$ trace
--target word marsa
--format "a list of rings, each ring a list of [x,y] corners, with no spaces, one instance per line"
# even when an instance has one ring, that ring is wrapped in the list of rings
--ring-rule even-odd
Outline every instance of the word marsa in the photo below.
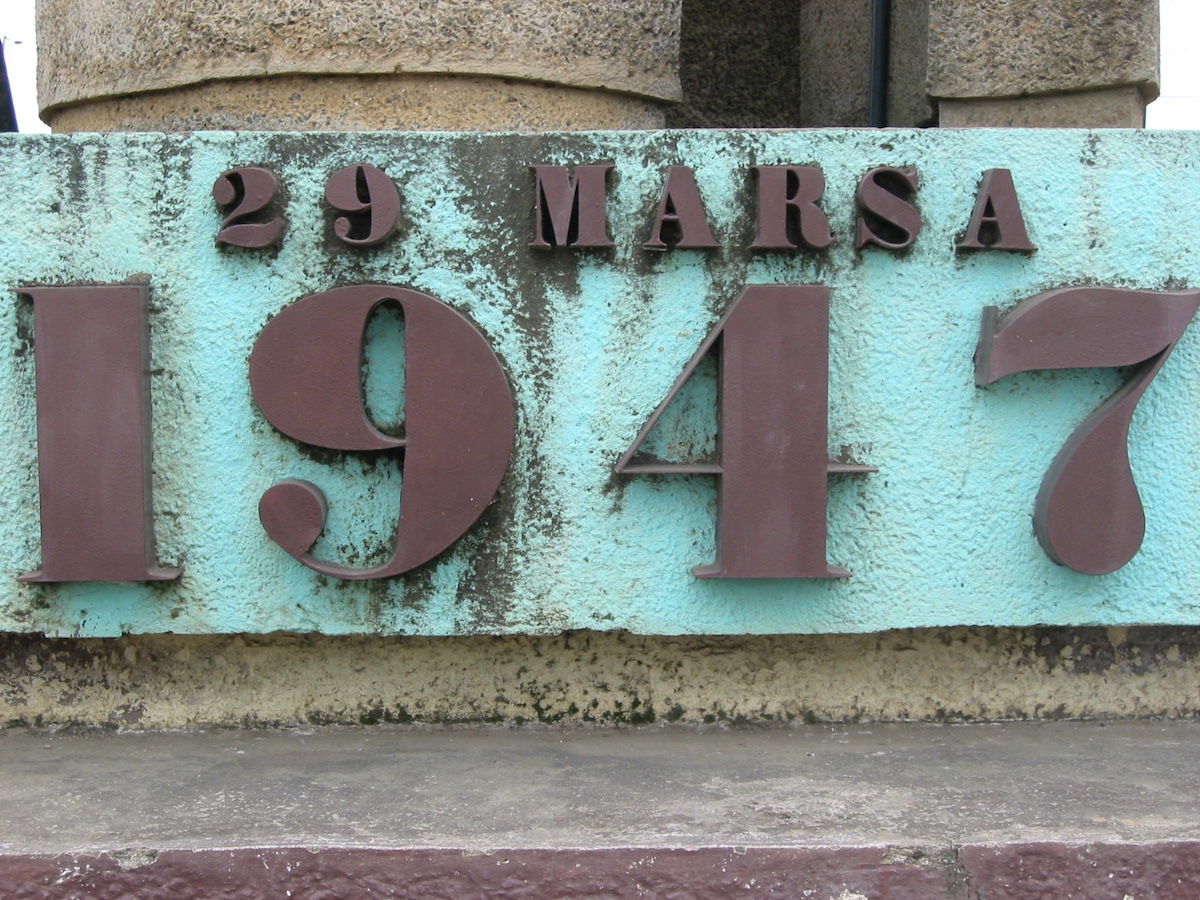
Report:
[[[606,208],[608,174],[612,164],[575,166],[540,165],[531,167],[535,184],[534,249],[614,247],[608,232]],[[757,182],[756,233],[753,250],[825,250],[834,241],[827,216],[820,204],[826,185],[823,173],[816,166],[767,165],[751,167]],[[920,178],[916,168],[881,166],[866,172],[856,190],[855,249],[871,246],[903,252],[913,244],[923,227],[916,201]],[[984,172],[969,221],[956,246],[962,251],[999,250],[1033,253],[1010,169],[992,169]],[[643,248],[653,251],[718,248],[721,244],[714,235],[691,167],[670,166]]]

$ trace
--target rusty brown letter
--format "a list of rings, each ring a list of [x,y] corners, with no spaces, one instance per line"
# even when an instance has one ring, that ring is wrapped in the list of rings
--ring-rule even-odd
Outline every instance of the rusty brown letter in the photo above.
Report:
[[[555,247],[613,247],[607,232],[606,197],[607,174],[613,165],[583,165],[575,167],[574,176],[564,166],[540,165],[531,167],[535,184],[534,219],[534,239],[529,246],[540,249],[551,249]]]
[[[756,249],[796,249],[800,246],[816,250],[826,249],[832,241],[828,217],[817,204],[825,191],[825,179],[820,169],[814,166],[755,166],[758,190],[757,223],[757,235],[752,247]]]
[[[1085,574],[1107,574],[1128,563],[1140,548],[1146,527],[1143,506],[1129,465],[1127,439],[1131,420],[1137,404],[1200,307],[1200,291],[1158,292],[1088,287],[1053,290],[1025,300],[1000,321],[995,307],[985,307],[976,358],[976,384],[983,387],[1014,373],[1036,370],[1108,366],[1135,366],[1127,381],[1077,427],[1050,465],[1037,496],[1034,513],[1035,532],[1043,549],[1053,561]]]
[[[921,218],[914,199],[919,186],[919,175],[915,168],[897,168],[884,166],[872,169],[862,178],[856,193],[856,201],[859,213],[856,225],[855,249],[871,245],[894,251],[904,250],[912,245],[922,228]]]
[[[22,288],[20,292],[32,298],[34,311],[42,566],[18,579],[25,582],[160,581],[176,579],[182,570],[157,565],[151,491],[151,440],[147,290],[144,284]]]
[[[309,295],[286,308],[262,330],[249,360],[252,394],[264,416],[283,434],[316,447],[353,451],[402,451],[403,479],[394,551],[388,562],[369,568],[352,568],[314,558],[309,552],[325,524],[325,497],[311,482],[287,479],[266,490],[259,504],[260,520],[271,539],[306,566],[331,577],[355,580],[395,576],[425,563],[450,546],[475,522],[497,491],[508,464],[515,433],[513,397],[501,365],[485,339],[467,318],[433,297],[407,289],[385,285],[355,285]],[[406,325],[404,438],[389,437],[376,429],[364,410],[361,376],[364,331],[373,310],[387,300],[400,304]]]
[[[717,561],[692,570],[700,578],[837,578],[851,573],[826,561],[827,476],[831,472],[872,472],[873,467],[828,462],[827,415],[829,289],[813,285],[755,285],[746,287],[725,316],[715,326],[614,469],[619,474],[706,474],[719,476]],[[670,403],[710,349],[719,353],[719,458],[716,464],[681,464],[636,461],[635,455]]]
[[[977,195],[976,204],[964,236],[957,245],[959,250],[1004,250],[1022,252],[1034,252],[1036,248],[1029,239],[1012,176],[1009,169],[991,169],[984,173]]]
[[[720,246],[719,242],[714,238],[692,169],[686,166],[672,166],[669,170],[649,238],[644,245],[646,249],[663,251],[669,248],[692,249],[716,248]]]

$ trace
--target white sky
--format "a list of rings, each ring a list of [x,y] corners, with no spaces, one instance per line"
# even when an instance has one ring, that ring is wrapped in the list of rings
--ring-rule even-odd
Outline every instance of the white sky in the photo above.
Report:
[[[1147,108],[1147,127],[1200,129],[1200,2],[1196,0],[1160,0],[1161,30],[1161,95]]]
[[[1170,129],[1200,129],[1200,0],[1160,0],[1162,26],[1161,47],[1161,97],[1149,106],[1147,113],[1147,127]],[[0,31],[19,125],[21,132],[44,132],[50,130],[38,119],[35,88],[34,0],[0,0]]]

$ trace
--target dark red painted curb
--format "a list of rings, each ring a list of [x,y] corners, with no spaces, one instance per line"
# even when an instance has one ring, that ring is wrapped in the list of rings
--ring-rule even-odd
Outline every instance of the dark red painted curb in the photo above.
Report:
[[[337,849],[313,850],[298,848],[65,854],[54,856],[0,856],[0,895],[9,898],[241,898],[280,897],[345,899],[373,897],[520,898],[543,897],[658,897],[721,898],[736,896],[872,900],[985,900],[1017,898],[1151,898],[1169,900],[1200,897],[1200,842],[1175,842],[1141,845],[1047,843],[966,847],[942,852],[880,847],[794,848],[606,849],[584,850],[523,849],[502,851]]]
[[[446,850],[256,849],[160,852],[153,860],[104,855],[0,858],[0,895],[16,898],[208,898],[291,897],[295,898],[426,897],[468,898],[663,896],[720,899],[728,896],[817,897],[851,895],[897,898],[956,897],[944,868],[894,856],[885,848],[782,849],[621,849],[599,850],[524,850],[480,852]]]
[[[972,900],[991,900],[996,897],[1005,900],[1077,900],[1125,900],[1193,900],[1200,897],[1200,842],[1167,842],[1151,844],[1093,844],[1071,845],[1054,842],[993,846],[966,846],[959,849],[959,859],[970,878]]]

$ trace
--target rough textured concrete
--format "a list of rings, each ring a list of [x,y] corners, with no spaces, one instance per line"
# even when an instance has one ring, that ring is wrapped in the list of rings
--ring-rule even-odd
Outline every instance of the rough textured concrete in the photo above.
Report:
[[[541,887],[558,896],[676,894],[701,897],[758,896],[924,900],[1044,897],[1189,898],[1200,888],[1196,831],[1200,810],[1200,725],[1142,722],[949,727],[928,726],[709,730],[445,730],[377,729],[134,735],[9,732],[0,736],[0,887],[24,897],[143,896],[259,896],[265,891],[303,896],[528,896]]]
[[[368,849],[248,848],[230,850],[91,853],[27,856],[0,855],[0,891],[19,900],[74,898],[97,900],[239,898],[278,896],[348,900],[368,898],[561,898],[687,897],[691,900],[724,900],[730,896],[832,900],[1123,900],[1193,900],[1200,887],[1200,843],[1109,844],[1044,842],[950,848],[933,854],[912,847],[748,847],[567,849],[508,849],[481,852],[450,849]]]
[[[1009,0],[999,3],[988,0],[907,0],[892,5],[888,121],[892,126],[1095,127],[1140,127],[1146,103],[1157,95],[1158,61],[1158,0],[1117,0],[1100,4],[1087,0]],[[867,125],[870,56],[871,0],[800,0],[800,47],[796,59],[802,101],[800,124],[807,127]],[[1076,91],[1085,94],[1030,98],[1025,96]],[[984,103],[982,98],[1015,98],[1002,103]],[[690,13],[685,10],[685,47]]]
[[[799,64],[800,68],[801,124],[808,127],[864,126],[868,120],[870,75],[871,7],[870,0],[800,0]]]
[[[979,900],[1002,897],[1006,900],[1096,900],[1101,897],[1122,900],[1193,900],[1200,892],[1200,843],[1180,842],[1152,845],[1095,844],[1074,845],[1058,842],[998,846],[967,846],[958,851],[958,861],[970,884],[970,897]]]
[[[680,74],[683,91],[682,103],[667,112],[668,127],[795,127],[801,125],[801,83],[806,67],[801,52],[801,3],[794,0],[687,0],[683,8],[680,57]]]
[[[937,103],[929,96],[927,81],[929,33],[929,0],[905,0],[899,3],[893,2],[891,7],[890,60],[888,103],[888,124],[892,126],[928,126],[937,124]]]
[[[1158,0],[944,0],[929,0],[928,90],[933,96],[952,98],[1018,96],[1123,85],[1139,85],[1149,100],[1157,96],[1158,62]]]
[[[472,0],[381,3],[311,0],[248,2],[231,5],[221,0],[138,0],[98,3],[81,0],[44,0],[38,4],[39,99],[44,115],[61,107],[117,96],[184,88],[210,81],[285,75],[453,74],[523,79],[573,87],[609,90],[659,100],[678,100],[679,3],[660,0],[624,0],[608,3],[532,0],[484,4]],[[357,81],[353,87],[369,94],[394,92],[386,78],[376,83]],[[162,101],[171,116],[172,108],[205,100],[189,94]],[[493,110],[492,127],[502,127],[508,116]],[[468,89],[461,98],[462,105],[482,99]],[[119,118],[110,121],[105,130],[129,127]],[[318,91],[309,97],[315,107],[328,99]],[[367,106],[388,102],[378,96],[364,99]],[[253,119],[254,106],[242,108]]]
[[[859,635],[669,638],[586,632],[547,637],[410,638],[339,638],[293,635],[188,637],[168,635],[86,640],[9,636],[0,645],[0,680],[6,724],[99,725],[130,729],[342,723],[481,721],[587,723],[910,720],[973,721],[995,719],[1140,716],[1192,716],[1200,714],[1200,630],[1193,628],[1071,629],[1010,629],[958,628]]]
[[[158,131],[174,132],[208,129],[244,129],[294,131],[438,130],[535,132],[553,130],[660,128],[664,121],[663,105],[630,95],[499,78],[429,75],[328,76],[318,75],[291,75],[209,82],[180,88],[97,100],[51,110],[45,115],[55,132]]]
[[[938,102],[940,127],[1005,127],[1038,128],[1072,127],[1083,128],[1141,128],[1145,121],[1145,96],[1137,86],[1129,85],[1105,89],[1014,98],[966,99],[943,99]]]
[[[730,896],[848,900],[877,897],[892,900],[966,900],[966,881],[954,860],[913,859],[887,848],[705,848],[531,849],[484,852],[445,850],[248,849],[201,851],[164,851],[153,854],[66,854],[50,857],[0,856],[0,889],[6,897],[22,900],[72,898],[99,900],[240,898],[289,897],[353,900],[364,898],[433,898],[482,900],[542,898],[581,898],[668,897],[692,900],[722,900]]]
[[[0,842],[7,854],[97,851],[312,846],[499,848],[890,845],[916,847],[1042,841],[1143,843],[1195,839],[1200,813],[1200,725],[1193,722],[1033,723],[972,727],[926,725],[732,729],[372,729],[124,735],[0,732]]]
[[[683,7],[680,70],[684,101],[666,113],[669,127],[822,127],[867,125],[870,55],[871,0],[742,0],[732,3],[719,0],[690,0]],[[908,0],[893,4],[888,124],[896,126],[929,125],[937,115],[926,92],[928,0]]]

